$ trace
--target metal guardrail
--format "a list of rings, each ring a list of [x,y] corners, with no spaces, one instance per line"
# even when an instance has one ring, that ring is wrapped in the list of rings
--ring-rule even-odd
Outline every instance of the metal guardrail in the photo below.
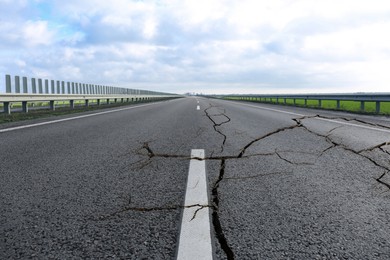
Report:
[[[13,83],[11,80],[11,76],[6,74],[5,79],[6,93],[0,93],[0,102],[2,102],[4,106],[4,113],[11,114],[11,104],[14,102],[22,102],[22,111],[26,113],[28,112],[28,102],[34,102],[41,101],[50,103],[50,109],[55,110],[55,101],[70,101],[70,108],[74,108],[74,100],[85,100],[85,105],[88,106],[90,100],[97,100],[98,106],[104,98],[108,104],[111,100],[124,102],[148,100],[177,97],[178,95],[174,94],[144,90],[122,88],[109,86],[89,84],[73,82],[58,81],[45,79],[46,80],[31,78],[30,85],[26,76],[21,81],[19,76],[15,76]]]
[[[365,102],[375,102],[375,109],[376,113],[380,114],[380,107],[381,102],[390,102],[390,93],[378,93],[374,94],[358,93],[353,94],[308,94],[286,95],[273,95],[269,94],[263,95],[225,95],[219,97],[226,98],[233,98],[238,100],[253,101],[268,102],[272,102],[272,100],[276,100],[276,103],[287,104],[287,99],[293,100],[293,105],[297,105],[296,102],[298,100],[304,100],[304,105],[306,108],[308,100],[318,100],[318,107],[322,107],[322,101],[327,100],[332,100],[336,101],[336,109],[340,109],[340,101],[353,101],[360,102],[360,110],[365,112]],[[282,102],[278,101],[282,100]]]

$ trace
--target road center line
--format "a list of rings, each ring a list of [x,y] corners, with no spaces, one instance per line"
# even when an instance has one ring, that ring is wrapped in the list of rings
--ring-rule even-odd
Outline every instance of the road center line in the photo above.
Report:
[[[210,215],[206,176],[205,160],[191,159],[190,162],[185,199],[185,207],[183,211],[179,241],[177,258],[178,260],[187,259],[191,260],[204,259],[213,259],[211,239],[210,219]],[[205,152],[201,149],[193,149],[191,152],[191,158],[205,158]]]
[[[390,133],[390,130],[379,128],[372,127],[368,126],[360,125],[347,122],[343,122],[331,119],[317,117],[313,117],[312,119],[326,121],[340,124],[350,126],[366,129],[371,130],[388,133]],[[255,108],[260,109],[272,111],[286,114],[295,115],[301,117],[309,116],[310,115],[305,115],[292,112],[285,111],[276,109],[268,108],[260,106],[256,106],[247,104],[243,104],[239,103],[241,105]]]
[[[155,103],[150,103],[152,104],[147,104],[118,109],[101,112],[85,115],[68,118],[50,121],[39,123],[14,127],[2,129],[0,129],[0,133],[6,132],[23,129],[28,128],[45,125],[57,123],[67,121],[79,119],[83,118],[96,116],[111,113],[118,112],[120,111],[133,109],[152,105],[157,104]]]

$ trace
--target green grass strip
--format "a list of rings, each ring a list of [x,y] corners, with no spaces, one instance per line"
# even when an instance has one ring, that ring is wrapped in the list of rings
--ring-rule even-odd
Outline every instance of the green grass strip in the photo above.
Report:
[[[339,110],[352,112],[359,113],[363,113],[376,114],[376,102],[372,102],[368,101],[364,103],[365,108],[364,111],[361,111],[361,101],[346,101],[340,100],[340,108]],[[337,110],[337,100],[321,100],[321,108],[324,109]],[[277,98],[266,98],[262,97],[262,98],[257,97],[255,98],[253,97],[249,100],[253,102],[272,103],[277,103]],[[390,115],[390,102],[380,102],[380,114],[386,115]],[[314,108],[319,108],[319,100],[309,99],[307,101],[307,107]],[[295,99],[295,105],[305,107],[305,99]],[[294,105],[294,98],[287,98],[285,105]],[[222,99],[231,100],[241,100],[241,97],[236,96],[234,97],[225,97]],[[278,104],[284,104],[284,98],[278,98]]]

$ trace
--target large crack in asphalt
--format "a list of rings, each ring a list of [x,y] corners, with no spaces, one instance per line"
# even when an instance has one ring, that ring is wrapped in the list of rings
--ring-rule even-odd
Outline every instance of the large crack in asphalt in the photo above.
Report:
[[[216,132],[223,137],[223,141],[222,141],[220,153],[223,153],[225,144],[227,139],[227,136],[220,130],[217,128],[219,127],[230,122],[232,120],[226,115],[226,111],[221,112],[223,113],[215,114],[211,114],[207,111],[213,108],[217,108],[217,107],[210,104],[210,106],[204,110],[205,113],[207,117],[213,124],[214,131]],[[221,116],[226,118],[226,121],[224,121],[220,123],[216,123],[214,119],[211,117],[215,116],[213,117]]]
[[[383,147],[389,145],[390,142],[384,142],[375,146],[364,149],[357,151],[336,142],[330,137],[331,133],[334,129],[329,131],[327,135],[323,135],[313,131],[304,126],[301,121],[308,118],[304,117],[301,118],[292,119],[304,129],[309,132],[325,139],[331,146],[322,152],[321,155],[325,152],[334,148],[339,147],[345,150],[353,153],[364,158],[369,161],[376,166],[384,170],[384,173],[375,180],[390,189],[390,184],[381,180],[390,172],[390,167],[387,166],[380,163],[366,155],[362,153],[372,151],[378,149],[384,153],[389,154]],[[360,120],[353,120],[360,123],[364,123],[364,121]],[[375,124],[370,123],[366,123],[369,125],[373,125]],[[317,115],[318,118],[324,118],[318,115]],[[376,125],[374,125],[382,127],[384,126]],[[345,118],[339,118],[345,120]],[[348,121],[353,121],[352,119]]]
[[[212,217],[212,221],[214,228],[215,234],[222,250],[224,251],[228,260],[233,260],[234,258],[234,253],[228,242],[226,238],[220,221],[219,210],[219,192],[218,194],[219,183],[223,180],[225,172],[226,160],[222,159],[224,160],[221,160],[219,176],[212,189],[212,198],[213,208]]]
[[[386,187],[390,190],[390,184],[383,180],[387,174],[390,174],[390,168],[363,154],[365,152],[376,150],[376,149],[390,156],[390,152],[384,149],[390,142],[385,142],[363,150],[356,151],[348,147],[333,140],[331,136],[333,132],[343,126],[336,127],[330,130],[325,134],[321,134],[311,130],[302,123],[306,119],[320,118],[334,120],[354,121],[362,124],[389,129],[387,126],[370,123],[357,119],[351,119],[340,117],[325,117],[318,115],[306,116],[291,119],[295,124],[274,130],[250,141],[240,149],[238,155],[214,156],[212,152],[210,156],[203,158],[196,158],[186,155],[157,153],[151,147],[149,142],[143,143],[142,147],[135,152],[141,156],[146,156],[146,159],[142,159],[134,163],[139,169],[143,168],[150,164],[154,158],[169,158],[185,160],[215,160],[220,161],[219,175],[212,187],[211,195],[211,205],[198,205],[182,206],[176,205],[164,207],[141,208],[135,207],[126,207],[116,212],[100,217],[99,219],[107,219],[124,212],[130,211],[147,212],[154,211],[175,210],[192,207],[198,207],[192,219],[196,218],[196,213],[203,208],[207,207],[212,210],[212,221],[216,237],[221,248],[229,260],[234,259],[235,255],[224,233],[220,218],[219,206],[220,204],[220,194],[218,190],[222,181],[227,180],[240,180],[263,177],[271,175],[291,174],[293,172],[280,172],[264,173],[252,176],[236,177],[225,177],[225,169],[227,161],[254,157],[269,156],[274,156],[287,163],[294,165],[314,165],[315,163],[299,163],[289,160],[280,154],[284,152],[297,152],[295,151],[277,151],[266,153],[261,153],[246,155],[248,149],[257,143],[265,139],[289,130],[300,128],[310,133],[325,139],[325,141],[329,143],[328,147],[318,153],[317,160],[327,152],[337,147],[353,153],[364,158],[383,170],[380,176],[374,180]],[[222,153],[227,140],[227,135],[223,133],[219,127],[230,122],[231,118],[226,115],[226,111],[216,114],[209,113],[210,109],[219,107],[211,105],[204,110],[206,117],[212,122],[212,126],[215,132],[224,138],[220,146],[220,152]],[[226,119],[220,123],[216,122],[212,117],[223,117]]]

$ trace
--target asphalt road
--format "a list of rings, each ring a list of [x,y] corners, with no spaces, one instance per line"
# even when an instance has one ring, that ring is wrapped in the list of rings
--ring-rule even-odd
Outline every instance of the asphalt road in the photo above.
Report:
[[[246,103],[192,97],[173,100],[104,110],[87,114],[65,116],[0,126],[0,168],[1,180],[0,203],[0,259],[175,259],[177,254],[191,149],[204,149],[208,189],[212,248],[215,259],[390,259],[390,118],[262,104]],[[38,121],[40,125],[30,126]]]

